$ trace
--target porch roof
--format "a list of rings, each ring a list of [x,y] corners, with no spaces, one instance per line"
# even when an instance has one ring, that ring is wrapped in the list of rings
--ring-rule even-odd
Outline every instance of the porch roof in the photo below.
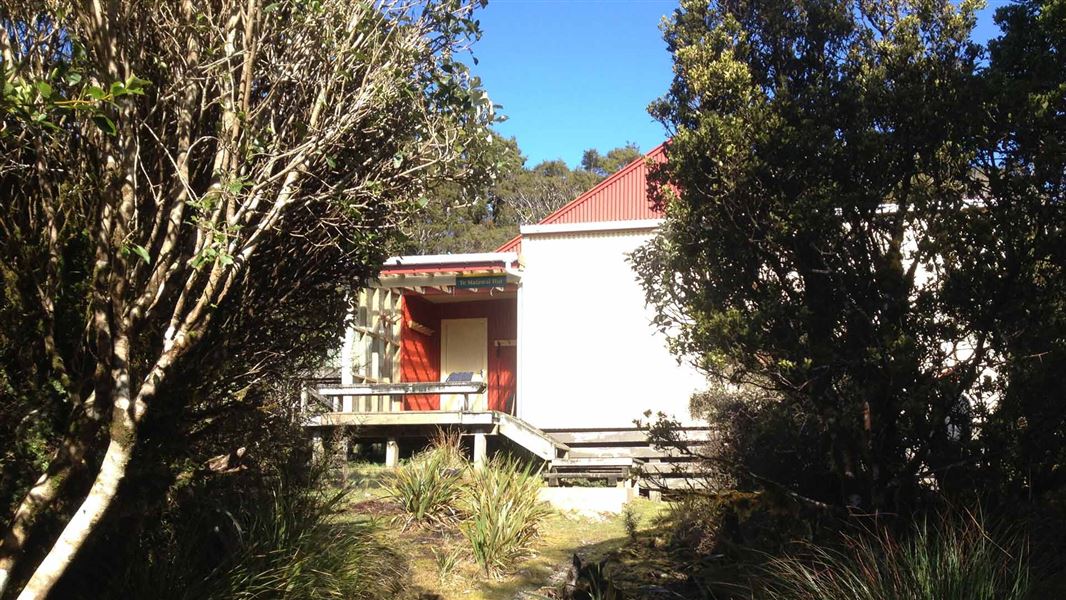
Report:
[[[518,255],[512,252],[437,255],[421,255],[392,257],[385,262],[377,280],[371,286],[386,288],[400,288],[425,296],[453,296],[492,295],[502,292],[514,292],[521,280]]]

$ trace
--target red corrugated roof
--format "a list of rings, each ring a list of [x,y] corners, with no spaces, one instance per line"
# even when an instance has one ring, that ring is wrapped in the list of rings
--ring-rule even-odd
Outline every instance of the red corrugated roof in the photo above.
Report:
[[[390,265],[382,267],[380,275],[407,274],[448,274],[452,273],[461,274],[473,273],[506,272],[505,268],[498,263],[487,262],[483,263],[465,263],[461,265],[451,265],[443,262],[438,264],[396,265]]]
[[[658,146],[640,158],[635,160],[578,197],[542,219],[538,224],[551,224],[641,220],[661,218],[663,214],[653,209],[646,190],[649,162],[655,163],[665,161],[665,143]],[[519,249],[521,238],[520,234],[498,248],[496,252],[511,252]]]

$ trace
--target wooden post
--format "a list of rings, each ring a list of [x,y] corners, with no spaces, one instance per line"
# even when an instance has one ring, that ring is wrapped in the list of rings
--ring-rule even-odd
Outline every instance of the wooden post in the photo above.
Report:
[[[341,383],[346,386],[354,383],[354,375],[353,368],[356,333],[355,329],[350,325],[345,329],[344,340],[341,352],[341,363],[340,367]],[[343,412],[353,412],[353,396],[342,396],[339,408]],[[353,307],[349,307],[348,314],[348,321],[351,322],[354,317]]]
[[[388,438],[386,445],[386,452],[385,465],[389,468],[396,468],[399,463],[399,448],[397,440],[394,438]]]
[[[337,428],[336,433],[334,453],[334,465],[339,468],[341,478],[345,486],[347,486],[349,477],[348,464],[349,438],[347,428]]]
[[[473,461],[475,468],[481,468],[485,464],[487,457],[487,436],[483,433],[475,433],[474,436]]]
[[[312,433],[312,456],[315,463],[321,463],[325,457],[325,452],[322,431],[320,428],[315,428]]]

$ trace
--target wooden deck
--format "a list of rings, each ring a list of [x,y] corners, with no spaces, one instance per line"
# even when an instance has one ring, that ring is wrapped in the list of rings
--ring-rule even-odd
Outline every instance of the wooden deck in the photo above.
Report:
[[[581,479],[604,479],[611,483],[632,482],[642,487],[669,489],[699,485],[692,477],[697,470],[692,458],[673,450],[652,446],[646,431],[628,428],[612,429],[562,429],[543,431],[512,415],[496,411],[404,411],[401,397],[413,394],[438,393],[476,394],[485,391],[485,382],[428,382],[423,383],[324,385],[309,390],[309,408],[317,408],[320,412],[311,412],[303,424],[316,433],[316,447],[321,448],[322,435],[330,429],[342,429],[351,433],[357,438],[386,441],[386,464],[394,467],[398,462],[400,440],[415,438],[428,439],[440,428],[455,429],[474,438],[474,462],[479,464],[486,459],[487,436],[501,435],[548,463],[543,475],[550,485]],[[689,428],[679,433],[682,438],[696,444],[713,442],[715,436],[707,428]],[[376,404],[383,409],[369,411],[356,409],[373,404],[342,401],[343,398],[384,398],[390,401]],[[357,410],[337,410],[344,406]]]
[[[569,447],[525,422],[510,415],[495,411],[464,412],[456,411],[404,411],[400,412],[329,412],[309,417],[304,426],[320,430],[339,427],[352,429],[356,436],[394,440],[405,437],[428,437],[438,428],[457,428],[464,433],[477,436],[500,435],[511,440],[545,461],[567,456]]]

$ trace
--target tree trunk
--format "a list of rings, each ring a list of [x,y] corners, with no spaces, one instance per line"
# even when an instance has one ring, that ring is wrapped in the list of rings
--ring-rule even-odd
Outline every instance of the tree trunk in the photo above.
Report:
[[[25,496],[16,511],[0,542],[0,597],[4,597],[4,593],[11,582],[11,576],[21,557],[26,543],[39,516],[50,508],[60,495],[68,481],[83,472],[93,430],[92,424],[84,420],[74,425],[74,429],[63,442],[45,471]]]
[[[109,445],[95,479],[85,499],[79,507],[19,595],[17,600],[45,600],[52,589],[62,576],[78,552],[102,518],[117,494],[118,487],[125,475],[136,441],[137,425],[142,417],[145,409],[142,397],[132,398],[128,365],[129,351],[128,336],[120,335],[114,345],[112,378],[115,383]]]
[[[11,575],[23,550],[24,545],[29,536],[32,525],[42,511],[47,509],[54,501],[62,484],[70,474],[70,463],[58,465],[42,475],[26,495],[16,511],[11,523],[0,542],[0,597],[2,597],[10,581]]]
[[[105,513],[115,496],[119,485],[126,472],[135,440],[135,428],[133,420],[129,415],[119,416],[116,408],[115,423],[112,427],[112,437],[97,476],[86,498],[78,509],[18,597],[18,600],[44,600],[68,567],[76,554]]]

